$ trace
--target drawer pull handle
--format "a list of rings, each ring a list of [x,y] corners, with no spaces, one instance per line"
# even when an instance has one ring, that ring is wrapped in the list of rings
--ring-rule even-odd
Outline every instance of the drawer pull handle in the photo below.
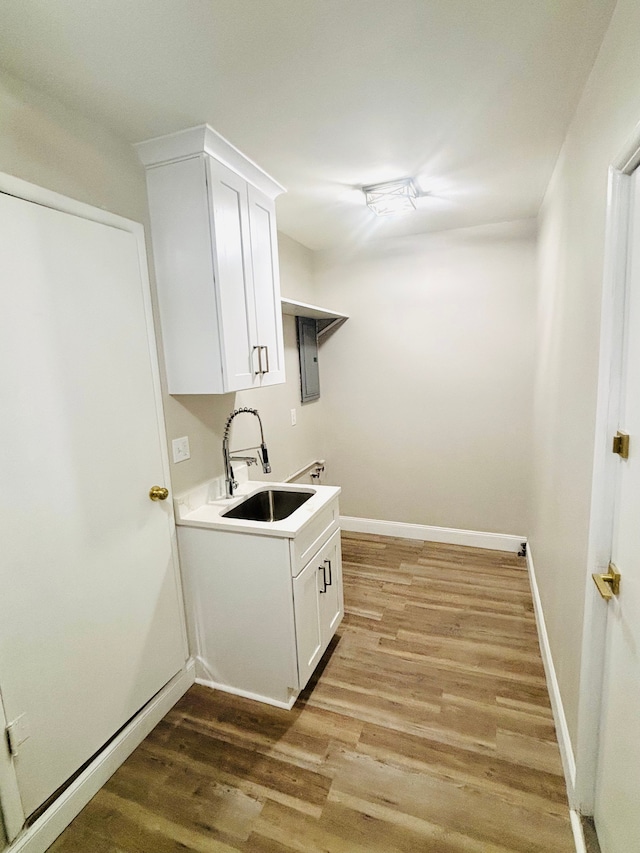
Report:
[[[329,580],[327,584],[326,582],[326,586],[332,585],[332,577],[331,560],[329,559],[325,559],[324,562],[328,566],[329,572]]]

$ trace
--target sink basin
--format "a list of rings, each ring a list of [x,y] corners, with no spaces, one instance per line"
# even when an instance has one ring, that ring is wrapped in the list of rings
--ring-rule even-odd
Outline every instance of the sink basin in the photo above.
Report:
[[[249,497],[233,508],[223,513],[223,517],[265,522],[281,521],[289,516],[316,493],[312,491],[292,491],[268,489],[256,493]]]

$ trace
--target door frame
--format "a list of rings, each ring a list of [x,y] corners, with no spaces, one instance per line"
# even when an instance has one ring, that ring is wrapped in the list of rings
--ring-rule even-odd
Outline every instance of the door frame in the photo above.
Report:
[[[3,820],[0,824],[0,845],[6,840],[7,844],[18,835],[22,828],[25,818],[18,787],[17,779],[8,747],[3,737],[3,745],[0,749],[0,816]],[[0,731],[5,732],[7,721],[1,694],[0,695]]]
[[[5,738],[0,736],[0,809],[9,843],[8,853],[14,849],[12,842],[16,839],[17,849],[45,849],[82,808],[98,788],[87,793],[101,777],[99,788],[194,681],[193,661],[188,661],[184,668],[139,712],[107,750],[104,756],[100,754],[72,785],[33,825],[21,838],[17,838],[22,830],[26,816],[22,807],[17,778]],[[134,221],[54,192],[0,171],[0,193],[131,233],[136,240],[147,334],[163,475],[165,483],[170,486],[170,472],[150,282],[143,225]],[[189,656],[173,506],[171,499],[166,505],[175,581],[181,617],[185,658]],[[6,723],[0,685],[0,733],[4,733]],[[52,827],[46,827],[49,821],[59,827],[51,837]]]
[[[606,572],[612,553],[615,491],[618,459],[611,451],[611,441],[618,427],[621,396],[629,219],[631,174],[640,166],[640,122],[618,155],[609,165],[606,213],[605,248],[601,313],[599,370],[596,412],[595,436],[583,625],[574,801],[571,805],[582,814],[592,816],[594,812],[606,645],[607,611],[590,577],[592,573]]]

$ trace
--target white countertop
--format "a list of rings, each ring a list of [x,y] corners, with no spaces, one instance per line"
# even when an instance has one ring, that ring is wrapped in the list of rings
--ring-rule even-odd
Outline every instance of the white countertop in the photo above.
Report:
[[[295,538],[302,529],[332,500],[340,494],[341,488],[332,486],[301,485],[248,480],[238,486],[232,499],[211,497],[216,481],[209,481],[179,495],[174,498],[176,525],[197,527],[287,538]],[[224,513],[255,493],[269,489],[275,489],[296,492],[313,492],[314,494],[289,516],[281,521],[267,522],[239,519],[224,517]]]

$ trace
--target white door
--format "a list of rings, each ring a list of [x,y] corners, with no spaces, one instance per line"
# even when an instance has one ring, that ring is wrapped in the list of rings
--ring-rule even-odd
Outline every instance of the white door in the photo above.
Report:
[[[629,457],[618,461],[618,477],[612,550],[612,560],[621,574],[620,593],[608,602],[606,657],[596,795],[595,822],[603,853],[629,853],[640,850],[640,184],[637,171],[632,178],[632,205],[627,276],[623,377],[619,428],[630,435]]]
[[[14,765],[25,815],[30,815],[182,668],[186,654],[177,575],[172,546],[173,525],[169,502],[151,502],[148,489],[166,484],[162,427],[156,394],[155,351],[149,328],[148,296],[135,233],[0,193],[0,542],[0,689],[8,722],[20,721],[17,731],[29,736],[18,749]]]

